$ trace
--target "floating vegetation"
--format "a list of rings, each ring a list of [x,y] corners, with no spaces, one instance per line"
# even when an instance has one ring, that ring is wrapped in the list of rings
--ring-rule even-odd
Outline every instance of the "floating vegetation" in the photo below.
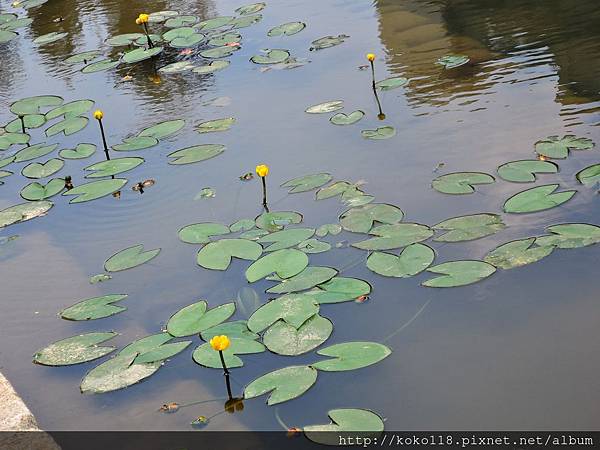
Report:
[[[440,58],[435,63],[444,67],[444,69],[452,69],[466,65],[470,62],[470,58],[465,55],[447,55]]]
[[[104,263],[104,267],[107,272],[115,272],[129,269],[145,263],[156,257],[160,252],[161,248],[145,251],[143,244],[139,244],[120,251],[113,255]]]
[[[550,136],[535,143],[535,150],[538,155],[554,159],[563,159],[567,158],[569,154],[569,150],[589,150],[593,148],[594,144],[590,139],[578,137],[571,135],[566,135],[561,138],[558,136]]]
[[[277,26],[270,29],[267,33],[268,37],[283,36],[290,36],[296,34],[300,32],[306,28],[306,23],[298,21],[296,22],[288,22]]]
[[[339,445],[339,436],[351,435],[356,438],[363,438],[368,437],[375,438],[383,432],[384,428],[384,423],[382,418],[374,412],[363,409],[337,409],[327,412],[332,423],[323,425],[308,425],[303,428],[305,436],[310,440],[317,443],[327,445]]]
[[[350,36],[343,34],[336,36],[326,36],[315,40],[311,42],[312,46],[308,49],[311,51],[315,51],[324,49],[328,48],[342,44],[345,40],[349,38]]]
[[[306,109],[305,112],[311,114],[320,114],[334,112],[338,110],[343,109],[343,100],[336,100],[334,101],[330,101],[311,106]]]
[[[460,172],[443,175],[433,180],[432,187],[439,192],[449,194],[470,194],[476,191],[474,186],[494,183],[495,179],[490,174],[475,172]]]
[[[502,165],[498,167],[498,173],[500,177],[506,181],[520,183],[535,182],[537,178],[536,175],[540,174],[557,173],[559,169],[558,165],[549,161],[531,160],[522,160],[520,161],[513,161]]]
[[[126,310],[127,308],[122,306],[113,304],[126,298],[127,294],[119,294],[117,295],[108,295],[86,299],[60,312],[60,317],[67,320],[79,321],[88,320],[93,320],[108,317],[117,314]]]
[[[418,243],[414,243],[404,248],[399,256],[389,253],[376,251],[370,254],[366,264],[369,269],[378,274],[387,277],[406,278],[414,276],[424,271],[433,263],[435,256],[435,251],[426,245]]]
[[[330,122],[335,125],[351,125],[359,121],[364,117],[365,113],[359,109],[348,114],[342,113],[338,113],[330,118]]]
[[[395,136],[396,132],[395,128],[391,126],[382,126],[384,127],[379,127],[375,129],[370,129],[361,131],[361,134],[364,138],[369,139],[377,140],[388,139]]]
[[[78,196],[70,200],[70,203],[80,203],[95,200],[107,196],[119,191],[129,180],[116,178],[115,179],[111,179],[95,181],[79,185],[63,193],[62,195]]]
[[[408,83],[409,79],[402,77],[392,77],[379,81],[375,83],[375,87],[383,91],[388,91],[400,87],[404,86]]]
[[[264,50],[265,55],[256,55],[251,57],[250,61],[256,64],[276,64],[281,63],[287,60],[290,56],[289,51],[281,49],[270,49],[268,50]]]
[[[558,206],[568,201],[575,195],[577,191],[571,190],[559,192],[554,192],[559,188],[559,184],[553,184],[536,187],[526,190],[514,195],[505,202],[504,207],[504,211],[508,213],[531,213],[553,208]]]
[[[440,264],[429,268],[426,271],[436,274],[441,274],[442,276],[429,279],[421,284],[427,287],[445,288],[463,286],[477,282],[492,275],[497,270],[494,266],[486,262],[480,261],[454,261]]]
[[[110,346],[101,346],[99,345],[115,337],[118,333],[110,332],[103,333],[90,333],[75,336],[58,341],[36,352],[33,357],[33,362],[38,364],[50,366],[61,366],[79,364],[100,358],[114,351],[117,348]]]

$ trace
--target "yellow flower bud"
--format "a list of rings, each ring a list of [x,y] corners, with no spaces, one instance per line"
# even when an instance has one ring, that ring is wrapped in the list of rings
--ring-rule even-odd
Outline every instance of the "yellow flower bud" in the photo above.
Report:
[[[94,113],[94,118],[98,120],[101,120],[103,117],[103,112],[100,110],[96,110]]]
[[[259,177],[265,177],[268,175],[269,171],[269,167],[266,165],[257,165],[256,168],[256,172]]]
[[[137,25],[141,25],[142,23],[139,17],[138,16],[135,21]]]
[[[216,351],[223,351],[227,349],[230,345],[230,341],[228,337],[224,335],[219,335],[221,336],[214,336],[209,342],[212,348]]]
[[[374,61],[376,57],[375,54],[371,53],[368,53],[366,56],[369,61],[372,62]]]
[[[138,18],[141,24],[142,23],[147,23],[149,20],[149,15],[144,13],[140,13],[142,14],[139,14]]]

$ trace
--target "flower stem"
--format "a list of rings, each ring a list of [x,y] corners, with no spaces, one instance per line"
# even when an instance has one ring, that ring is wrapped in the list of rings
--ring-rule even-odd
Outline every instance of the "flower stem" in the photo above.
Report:
[[[266,177],[261,177],[262,184],[263,190],[263,205],[266,209],[268,207],[267,204],[267,194],[266,181]]]
[[[144,30],[146,35],[149,47],[152,48],[154,47],[153,43],[150,37],[149,30],[148,32],[147,24],[145,23],[143,23]]]
[[[224,375],[229,376],[230,372],[229,372],[225,362],[222,350],[219,350],[219,354],[222,365],[224,371]]]
[[[102,120],[101,119],[97,121],[99,124],[102,137],[104,149],[107,161],[108,160],[110,160],[110,157],[108,148],[105,136]]]

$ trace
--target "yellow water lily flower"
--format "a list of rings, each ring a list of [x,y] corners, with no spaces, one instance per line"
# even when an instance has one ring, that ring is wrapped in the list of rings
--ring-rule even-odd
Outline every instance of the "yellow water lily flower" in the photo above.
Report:
[[[223,335],[219,335],[221,336],[214,336],[209,342],[212,348],[217,351],[223,351],[227,349],[230,345],[230,340],[227,336]]]
[[[100,110],[96,110],[94,113],[94,118],[98,120],[101,120],[103,117],[103,112]]]
[[[141,25],[142,23],[139,17],[137,18],[136,18],[135,22],[137,25]]]
[[[269,167],[266,165],[257,165],[256,168],[256,172],[259,177],[263,178],[267,176],[269,172]]]
[[[366,55],[368,60],[371,62],[373,62],[374,61],[376,57],[375,54],[371,53],[369,53]]]
[[[139,14],[138,19],[140,22],[141,23],[147,23],[149,20],[149,15],[144,13],[140,13],[142,14]],[[137,19],[136,22],[137,24]]]

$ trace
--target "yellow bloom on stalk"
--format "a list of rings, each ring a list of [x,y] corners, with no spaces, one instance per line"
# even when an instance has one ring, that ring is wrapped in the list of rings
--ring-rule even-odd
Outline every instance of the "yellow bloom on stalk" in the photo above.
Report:
[[[138,16],[135,21],[137,25],[141,25],[142,23],[139,17]]]
[[[257,165],[256,168],[256,172],[259,177],[263,178],[267,176],[269,172],[269,167],[266,165]]]
[[[136,20],[136,24],[139,19],[139,23],[147,23],[149,20],[149,15],[144,13],[140,13],[142,14],[139,14],[138,19]]]
[[[212,348],[216,351],[223,351],[227,349],[230,345],[230,341],[228,337],[224,335],[219,335],[221,336],[214,336],[209,342]]]
[[[103,117],[103,112],[100,110],[96,110],[94,113],[94,118],[97,120],[101,120]]]
[[[366,55],[368,60],[371,62],[373,62],[374,61],[376,57],[375,54],[371,53],[369,53]]]

